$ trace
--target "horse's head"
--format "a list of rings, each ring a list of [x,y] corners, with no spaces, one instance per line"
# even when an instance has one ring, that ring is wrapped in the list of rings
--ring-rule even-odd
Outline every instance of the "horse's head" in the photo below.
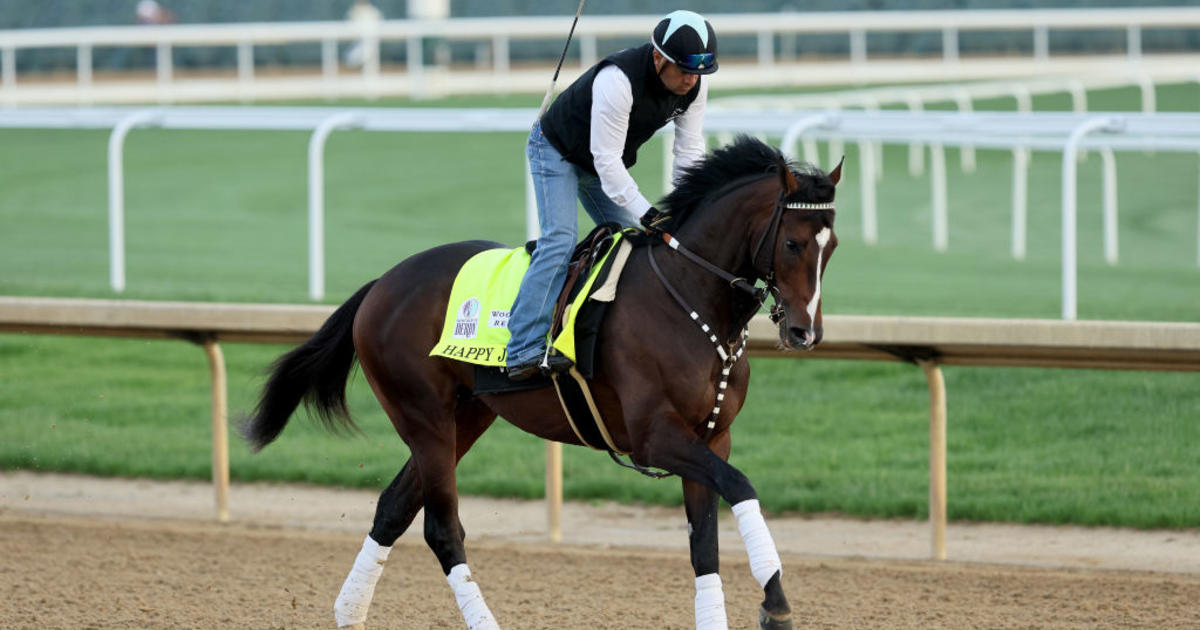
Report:
[[[753,249],[754,263],[768,281],[776,301],[771,312],[772,319],[779,324],[781,342],[785,348],[811,350],[822,338],[821,294],[823,273],[838,243],[834,228],[835,213],[833,203],[835,188],[840,180],[842,166],[841,162],[827,175],[816,169],[806,173],[796,173],[782,163],[780,170],[781,192],[766,224],[760,229]]]

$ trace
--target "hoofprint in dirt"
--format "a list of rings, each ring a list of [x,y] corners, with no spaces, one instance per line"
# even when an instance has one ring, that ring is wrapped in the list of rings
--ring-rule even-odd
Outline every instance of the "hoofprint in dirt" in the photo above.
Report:
[[[222,525],[201,521],[37,516],[6,508],[0,516],[0,627],[17,629],[98,628],[330,628],[332,603],[343,576],[345,561],[360,545],[360,535],[333,531],[304,531],[249,524]],[[794,606],[805,628],[1200,628],[1200,575],[1055,569],[918,561],[821,558],[784,554],[789,578],[799,586]],[[473,571],[487,581],[489,605],[504,628],[691,628],[689,605],[692,595],[687,555],[683,552],[546,545],[492,540],[473,545]],[[462,620],[437,563],[420,540],[400,540],[376,592],[371,618],[379,628],[461,628]],[[732,578],[726,581],[729,617],[736,626],[749,625],[755,614],[759,591],[741,554],[727,553],[721,558]]]

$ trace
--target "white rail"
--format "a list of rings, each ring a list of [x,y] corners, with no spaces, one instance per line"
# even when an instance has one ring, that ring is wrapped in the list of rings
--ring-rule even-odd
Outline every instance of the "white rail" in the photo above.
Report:
[[[932,193],[935,201],[934,244],[940,250],[949,247],[943,146],[968,146],[1015,151],[1051,151],[1064,153],[1063,180],[1063,228],[1063,258],[1062,317],[1075,319],[1074,160],[1078,150],[1200,152],[1200,114],[1166,113],[1155,114],[985,113],[878,111],[809,112],[733,111],[714,110],[706,118],[706,130],[711,133],[757,132],[787,139],[784,150],[793,154],[797,139],[837,140],[851,138],[863,143],[929,143],[933,162]],[[355,108],[189,107],[146,109],[112,107],[88,109],[24,109],[0,113],[0,127],[39,128],[113,128],[110,140],[110,228],[112,289],[117,292],[124,290],[123,190],[121,158],[124,137],[132,127],[152,125],[166,129],[306,130],[315,133],[309,145],[310,295],[315,301],[324,297],[323,190],[323,141],[335,128],[351,124],[366,131],[526,132],[536,113],[531,109],[480,109],[476,110]],[[866,159],[860,180],[864,202],[874,199],[877,182],[868,171],[874,151],[860,151]],[[863,203],[863,241],[876,241],[874,206]],[[1075,133],[1080,129],[1091,129],[1097,117],[1108,122],[1093,129],[1104,134]],[[1105,168],[1106,188],[1114,185],[1115,168]],[[1115,221],[1115,208],[1105,213],[1106,221]],[[527,217],[535,216],[527,194]],[[1115,223],[1104,232],[1115,231]]]
[[[538,69],[535,78],[510,66],[510,42],[526,40],[560,41],[568,24],[566,17],[525,16],[436,20],[388,20],[377,23],[324,22],[169,25],[0,30],[0,104],[124,102],[179,102],[193,100],[317,97],[331,95],[373,97],[386,94],[425,96],[441,93],[533,91],[545,88],[545,71]],[[1138,67],[1165,55],[1149,55],[1142,48],[1143,28],[1194,28],[1200,26],[1200,7],[1078,9],[809,12],[800,13],[712,14],[708,16],[723,37],[750,36],[758,38],[755,71],[721,74],[726,87],[766,84],[831,83],[895,80],[897,67],[870,55],[868,43],[871,33],[942,32],[942,49],[932,66],[901,62],[910,80],[1004,76],[1028,76],[1078,72],[1082,60],[1051,56],[1049,31],[1110,29],[1125,32],[1125,49],[1089,65],[1097,70],[1112,66],[1114,59]],[[825,72],[785,73],[776,67],[782,60],[774,42],[778,35],[839,34],[849,38],[849,57]],[[96,47],[143,46],[156,48],[155,80],[148,85],[102,85],[94,80],[92,61]],[[318,76],[284,79],[255,77],[254,47],[308,42],[321,47],[321,67]],[[17,74],[19,52],[39,48],[74,48],[77,52],[76,82],[65,86],[22,85]],[[491,67],[486,73],[459,71],[448,77],[425,72],[424,41],[474,41],[487,45]],[[579,64],[585,67],[597,60],[599,38],[643,37],[657,16],[626,15],[622,16],[588,16],[578,24]],[[180,79],[172,67],[173,49],[191,46],[229,46],[237,49],[238,65],[232,78]],[[1034,44],[1027,58],[994,57],[987,63],[960,54],[960,39],[965,32],[1029,31]],[[356,77],[341,77],[337,55],[338,42],[363,42],[366,61]],[[407,43],[406,73],[384,72],[379,63],[379,45],[385,42]]]

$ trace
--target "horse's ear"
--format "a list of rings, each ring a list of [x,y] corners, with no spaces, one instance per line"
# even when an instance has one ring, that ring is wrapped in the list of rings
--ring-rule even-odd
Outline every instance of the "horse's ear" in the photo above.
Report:
[[[844,162],[844,157],[843,155],[837,166],[833,170],[829,172],[829,178],[836,187],[839,183],[841,178],[842,173],[842,169]]]
[[[781,177],[781,187],[785,190],[785,195],[790,194],[799,189],[799,183],[791,169],[787,164],[786,161],[781,159],[779,163],[779,170]]]

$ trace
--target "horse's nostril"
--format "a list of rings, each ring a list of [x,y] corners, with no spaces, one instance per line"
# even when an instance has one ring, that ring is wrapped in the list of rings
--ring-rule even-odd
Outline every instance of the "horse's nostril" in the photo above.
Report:
[[[810,329],[798,327],[790,327],[789,332],[791,337],[806,346],[812,345],[815,341],[815,336],[812,330]]]

